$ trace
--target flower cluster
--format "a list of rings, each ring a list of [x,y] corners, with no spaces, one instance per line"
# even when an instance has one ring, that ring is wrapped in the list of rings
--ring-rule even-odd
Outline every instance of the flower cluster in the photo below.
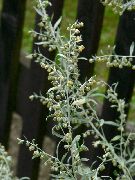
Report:
[[[102,50],[101,51],[101,55],[97,56],[91,56],[93,57],[89,59],[90,64],[91,63],[96,62],[105,62],[107,67],[117,67],[121,69],[124,67],[128,67],[132,69],[133,70],[135,70],[135,65],[133,63],[133,58],[135,58],[134,54],[133,56],[134,50],[134,42],[133,42],[130,47],[130,52],[128,56],[121,55],[117,55],[115,52],[115,45],[112,49],[109,45],[108,48],[108,52],[105,56],[105,52],[104,54]]]
[[[126,10],[134,10],[135,8],[135,0],[100,0],[103,4],[111,7],[115,13],[119,13],[120,15]]]

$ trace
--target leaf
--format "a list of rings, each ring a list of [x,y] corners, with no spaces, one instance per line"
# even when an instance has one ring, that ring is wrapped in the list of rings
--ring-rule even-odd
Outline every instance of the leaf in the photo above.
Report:
[[[82,136],[78,135],[73,139],[72,144],[76,144],[76,142],[80,142],[79,141],[81,137]]]
[[[86,99],[84,98],[82,99],[80,99],[73,102],[72,105],[77,105],[78,106],[82,105],[86,103]]]
[[[58,19],[54,25],[54,31],[57,29],[61,22],[62,18],[62,17]]]
[[[118,127],[120,125],[112,121],[104,121],[104,124],[109,125],[110,125]]]
[[[34,44],[39,45],[48,45],[48,42],[37,42]]]
[[[81,158],[82,161],[85,162],[89,161],[89,159],[85,158]]]
[[[134,48],[134,43],[133,41],[130,47],[130,56],[134,55],[133,54]]]
[[[67,156],[68,154],[68,152],[66,153],[62,156],[61,162],[63,163],[63,162]]]
[[[105,99],[106,96],[104,94],[100,93],[95,93],[97,94],[92,94],[91,97],[104,97]]]
[[[80,57],[80,58],[77,59],[80,60],[84,60],[88,61],[88,59],[84,57]]]
[[[57,56],[59,56],[66,59],[68,58],[64,55],[62,54],[57,54]]]
[[[75,152],[79,153],[79,151],[77,147],[77,143],[78,143],[81,137],[82,136],[78,135],[73,139],[72,144],[72,151],[77,151]]]
[[[111,108],[116,108],[118,106],[116,105],[111,105]]]
[[[35,11],[41,16],[43,16],[43,15],[42,11],[41,11],[35,7],[34,6]]]
[[[112,141],[116,141],[120,139],[121,137],[122,136],[119,135],[115,136],[115,137],[110,140]]]

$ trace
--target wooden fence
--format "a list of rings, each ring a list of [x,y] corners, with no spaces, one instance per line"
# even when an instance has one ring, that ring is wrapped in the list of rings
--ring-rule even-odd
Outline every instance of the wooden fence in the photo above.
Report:
[[[23,122],[22,135],[25,135],[29,139],[35,138],[41,148],[42,147],[43,139],[51,125],[44,123],[44,118],[47,114],[47,109],[42,107],[42,105],[38,102],[29,103],[28,96],[33,92],[46,91],[49,87],[49,83],[47,79],[47,73],[41,70],[41,68],[37,64],[33,62],[28,66],[24,63],[20,62],[20,57],[22,38],[26,4],[26,0],[3,0],[3,3],[0,20],[0,142],[5,145],[8,150],[9,136],[11,125],[12,114],[15,110],[22,118]],[[104,14],[104,7],[100,4],[99,0],[78,0],[77,15],[77,19],[84,22],[85,26],[82,30],[83,40],[85,48],[82,56],[89,58],[96,53],[98,49]],[[131,43],[135,40],[135,11],[130,12],[125,12],[120,18],[115,40],[116,48],[116,53],[120,55],[128,55]],[[118,93],[120,98],[125,98],[127,104],[130,102],[132,96],[135,78],[135,72],[127,68],[120,69],[114,68],[110,68],[108,80],[109,84],[119,81]],[[31,161],[31,154],[22,146],[19,151],[17,175],[20,177],[25,176],[31,177],[32,180],[36,180],[38,177],[40,159]],[[64,3],[64,0],[51,0],[53,6],[47,11],[51,15],[53,12],[54,16],[53,23],[61,16]],[[94,73],[94,66],[85,61],[79,63],[81,74],[80,78],[82,82],[86,76],[89,77]],[[109,101],[104,101],[101,117],[107,120],[113,120],[117,119],[117,114],[109,108]],[[100,152],[96,151],[92,153],[91,162]],[[43,51],[46,56],[55,56],[46,50]],[[110,139],[112,135],[112,131],[110,130],[105,132]],[[33,42],[33,51],[36,48]],[[38,22],[38,14],[36,17],[36,22]],[[38,30],[37,24],[34,28]],[[127,107],[127,115],[128,113],[129,107]],[[93,152],[92,147],[89,151]]]

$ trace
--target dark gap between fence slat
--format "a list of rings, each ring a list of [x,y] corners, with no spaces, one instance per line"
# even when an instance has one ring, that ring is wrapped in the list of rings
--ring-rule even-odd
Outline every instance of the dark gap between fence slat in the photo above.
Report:
[[[42,147],[43,139],[43,138],[47,131],[48,127],[46,128],[47,124],[45,124],[45,119],[48,113],[47,109],[43,107],[41,103],[36,101],[35,102],[31,102],[28,98],[33,92],[35,92],[39,94],[40,91],[44,93],[47,91],[50,86],[50,84],[47,79],[48,75],[45,71],[40,68],[39,64],[37,64],[32,61],[31,63],[31,67],[29,70],[25,68],[26,69],[22,68],[22,72],[21,72],[19,89],[18,98],[18,110],[17,110],[22,117],[23,119],[23,125],[22,136],[24,135],[30,140],[34,138],[35,138],[39,145],[39,147]],[[22,176],[26,176],[31,177],[32,180],[34,180],[38,178],[39,166],[40,160],[38,159],[31,161],[31,157],[32,155],[23,145],[20,150],[19,157],[18,167],[18,171],[17,175],[20,177]],[[63,4],[63,0],[53,0],[52,3],[53,4],[52,8],[49,8],[48,13],[51,15],[53,11],[54,14],[53,19],[53,24],[61,16],[62,12]],[[41,49],[41,50],[46,57],[50,57],[52,59],[54,58],[54,54],[50,54],[46,49]],[[36,18],[36,30],[38,31],[37,21],[38,23],[40,18],[38,15]],[[36,49],[35,44],[33,50],[35,50]]]
[[[131,42],[135,42],[135,20],[134,22],[135,15],[135,11],[131,11],[133,12],[125,12],[120,18],[115,42],[116,46],[116,54],[121,55],[129,55],[129,53],[130,45],[133,43]],[[109,85],[112,85],[114,83],[119,82],[117,90],[118,96],[120,98],[124,98],[126,103],[129,103],[131,99],[132,96],[135,79],[135,72],[129,68],[117,69],[119,68],[110,68],[108,82]],[[111,104],[106,100],[105,99],[102,111],[101,118],[106,119],[104,120],[115,121],[117,118],[118,120],[118,114],[115,109],[110,108],[110,106]],[[110,139],[115,135],[117,134],[117,130],[114,128],[110,128],[106,127],[104,130],[107,138]],[[108,167],[108,168],[106,171],[106,175],[111,175],[109,176],[113,177],[113,167]],[[98,149],[95,153],[93,158],[96,159],[97,155],[99,156],[103,153],[102,151]],[[128,116],[129,107],[129,105],[126,109],[126,112]],[[133,65],[135,60],[134,58]]]
[[[16,103],[15,103],[17,87],[17,83],[19,67],[19,59],[20,51],[22,36],[22,29],[23,27],[25,10],[26,0],[20,1],[22,0],[4,0],[3,3],[3,7],[1,17],[1,37],[2,47],[1,45],[2,51],[2,58],[0,54],[1,68],[1,73],[0,86],[1,90],[0,97],[0,108],[1,112],[0,121],[0,140],[6,147],[8,146],[9,132],[10,132],[11,118],[13,110],[15,110]]]

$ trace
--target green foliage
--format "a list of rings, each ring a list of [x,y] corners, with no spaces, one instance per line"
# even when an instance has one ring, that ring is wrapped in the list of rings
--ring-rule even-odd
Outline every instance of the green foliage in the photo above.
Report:
[[[11,168],[11,164],[12,160],[10,156],[9,157],[3,146],[0,145],[0,178],[1,180],[8,179],[8,180],[17,179],[13,177],[13,174]]]
[[[79,80],[80,73],[78,67],[78,61],[85,60],[91,63],[96,61],[99,62],[105,62],[110,67],[114,66],[120,68],[127,66],[135,69],[131,62],[133,57],[134,43],[131,46],[129,56],[121,56],[115,55],[115,48],[113,48],[113,55],[108,55],[94,56],[90,60],[79,56],[85,47],[81,44],[82,40],[79,29],[84,26],[82,22],[76,22],[68,27],[67,30],[69,33],[69,39],[66,39],[60,32],[59,26],[61,19],[56,22],[54,26],[51,24],[51,20],[46,11],[47,6],[51,6],[51,4],[46,0],[45,1],[37,0],[36,12],[41,16],[41,22],[39,22],[40,32],[32,31],[30,32],[33,37],[38,39],[37,46],[39,46],[38,51],[34,52],[34,54],[29,55],[28,58],[34,58],[39,65],[48,72],[48,80],[52,82],[52,86],[48,91],[44,97],[40,92],[40,95],[34,94],[30,96],[30,100],[39,99],[41,103],[49,108],[50,113],[46,120],[53,120],[55,124],[52,130],[52,134],[58,137],[60,140],[57,146],[56,157],[50,155],[40,149],[33,139],[32,143],[26,139],[22,140],[18,139],[20,144],[25,144],[33,154],[33,158],[39,157],[43,160],[45,165],[49,163],[56,174],[52,174],[53,179],[78,179],[79,176],[82,180],[93,179],[104,179],[100,172],[104,170],[107,163],[111,162],[113,166],[117,167],[115,174],[117,180],[132,180],[135,172],[135,152],[134,148],[130,148],[130,144],[135,140],[135,133],[125,133],[126,116],[125,111],[125,101],[122,99],[118,99],[118,96],[116,92],[117,84],[113,84],[112,86],[107,85],[104,81],[98,80],[94,76],[82,83]],[[94,136],[95,138],[93,145],[95,148],[99,147],[103,149],[104,155],[100,157],[101,162],[95,169],[93,166],[89,167],[85,167],[85,162],[89,160],[81,157],[80,154],[84,151],[88,151],[88,149],[85,145],[85,138],[89,136]],[[100,119],[97,113],[97,97],[105,97],[111,104],[111,108],[114,108],[118,113],[118,118],[116,122],[106,121],[104,119]],[[115,127],[118,132],[109,142],[104,133],[104,126],[110,126]],[[40,51],[40,46],[47,48],[50,52],[55,50],[57,52],[55,61],[53,61],[44,56]],[[84,125],[89,129],[81,134],[74,135],[74,131],[82,125]],[[59,148],[61,143],[64,143],[64,147],[67,153],[60,160],[59,155]],[[100,89],[105,86],[109,87],[106,95],[100,93]],[[109,46],[109,54],[112,53]],[[67,161],[68,154],[70,156]]]
[[[3,147],[0,143],[0,180],[27,180],[30,178],[27,178],[23,177],[25,178],[20,178],[20,179],[14,176],[12,169],[12,160],[11,156],[9,156],[7,152],[5,150],[4,145]]]

